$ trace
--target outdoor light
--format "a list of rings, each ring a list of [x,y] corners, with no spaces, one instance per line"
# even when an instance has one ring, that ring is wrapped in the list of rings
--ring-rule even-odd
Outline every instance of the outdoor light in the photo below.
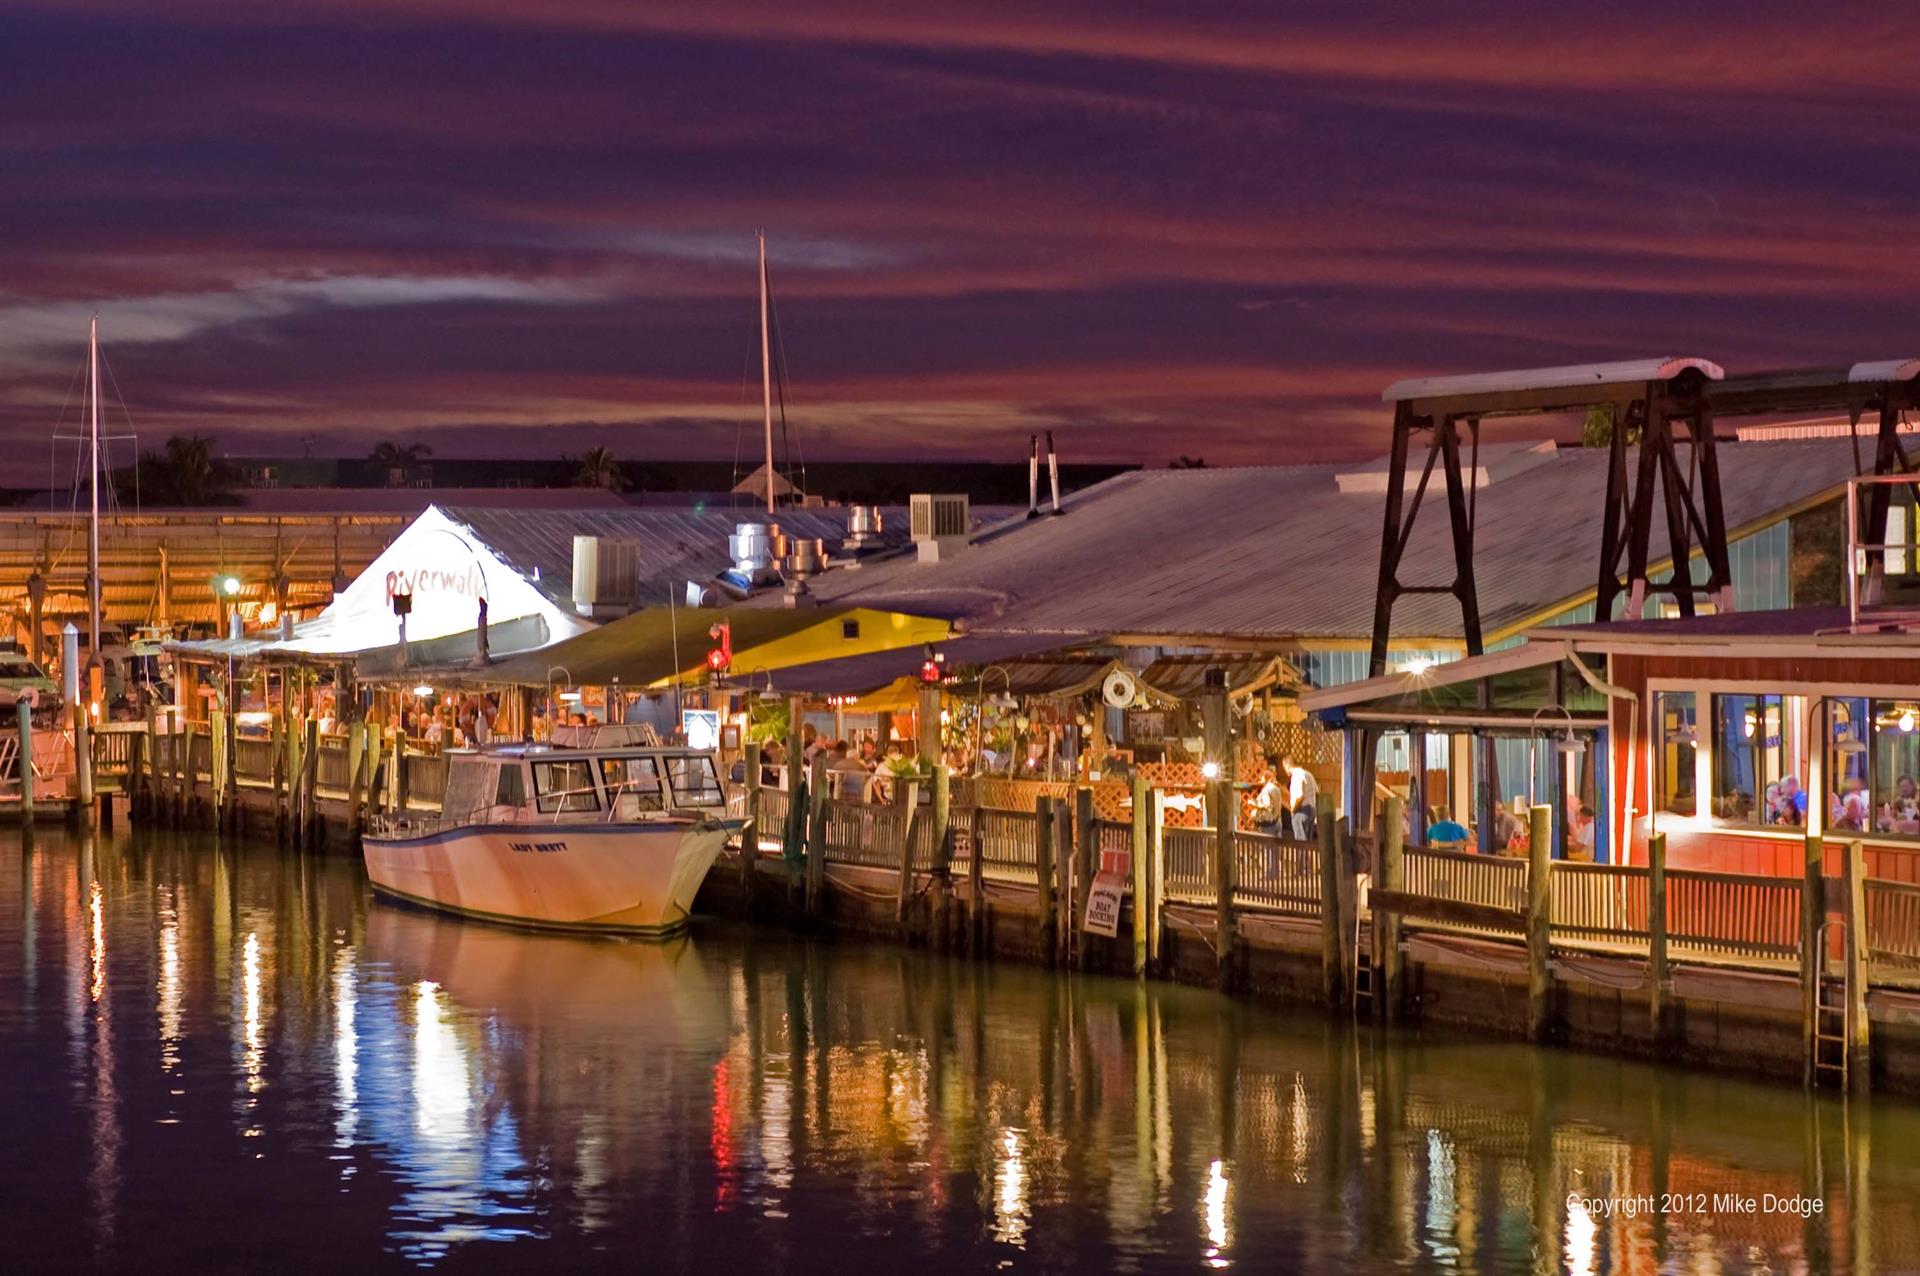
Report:
[[[1915,727],[1915,712],[1909,708],[1902,713],[1898,721],[1899,729],[1903,732],[1911,733]]]
[[[1201,767],[1202,776],[1208,780],[1213,780],[1218,778],[1221,772],[1220,763],[1210,760],[1203,763]]]
[[[232,597],[238,595],[241,589],[241,583],[238,577],[233,575],[226,575],[220,578],[219,585],[220,590],[225,596]]]
[[[413,687],[413,693],[416,697],[425,698],[433,695],[434,691],[432,686],[425,684],[421,684]]]
[[[582,694],[576,690],[569,690],[560,692],[557,698],[562,701],[571,703],[578,702],[582,699]]]
[[[1422,656],[1417,656],[1408,660],[1403,666],[1404,672],[1415,677],[1425,676],[1433,667],[1434,662],[1430,658]]]

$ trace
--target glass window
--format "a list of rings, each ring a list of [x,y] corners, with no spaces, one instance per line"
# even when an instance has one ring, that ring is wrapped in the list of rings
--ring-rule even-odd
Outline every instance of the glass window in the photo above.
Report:
[[[1920,726],[1920,701],[1876,700],[1872,702],[1871,733],[1871,772],[1875,830],[1892,835],[1920,836]]]
[[[1656,694],[1656,718],[1658,723],[1656,785],[1656,810],[1691,817],[1699,813],[1696,788],[1696,761],[1698,741],[1696,694],[1691,692],[1661,692]]]
[[[498,805],[517,807],[524,805],[526,800],[525,787],[521,767],[515,763],[506,763],[500,768],[495,800]]]
[[[1831,698],[1826,702],[1827,730],[1826,782],[1828,787],[1826,829],[1841,832],[1861,832],[1870,828],[1872,820],[1868,702],[1863,698]]]
[[[668,776],[676,802],[683,806],[707,806],[724,805],[725,799],[710,757],[705,755],[677,755],[667,758]]]
[[[649,757],[625,758],[601,758],[602,778],[617,817],[625,818],[642,812],[663,810],[664,801],[658,768],[654,759]]]
[[[1804,787],[1806,739],[1804,697],[1795,696],[1736,694],[1714,696],[1713,774],[1715,783],[1714,814],[1724,820],[1764,826],[1805,827],[1808,798]]]
[[[589,763],[585,758],[536,762],[533,767],[538,809],[541,813],[557,813],[599,810],[599,801]]]

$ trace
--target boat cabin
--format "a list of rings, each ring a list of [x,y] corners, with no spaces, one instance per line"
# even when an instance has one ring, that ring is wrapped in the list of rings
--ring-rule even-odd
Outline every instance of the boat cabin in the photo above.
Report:
[[[727,802],[712,754],[695,750],[645,747],[578,749],[518,743],[493,749],[450,751],[443,814],[450,820],[636,821],[677,812],[723,814]]]

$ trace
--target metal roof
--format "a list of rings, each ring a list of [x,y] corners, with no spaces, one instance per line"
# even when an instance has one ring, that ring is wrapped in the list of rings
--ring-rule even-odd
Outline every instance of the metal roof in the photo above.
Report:
[[[666,605],[668,589],[681,600],[687,580],[708,581],[730,565],[726,540],[738,523],[775,523],[789,536],[827,541],[830,554],[847,536],[848,508],[787,508],[774,514],[735,507],[668,507],[548,510],[504,509],[462,505],[442,507],[447,516],[466,526],[502,560],[563,606],[571,607],[573,538],[578,535],[607,537],[637,544],[639,551],[638,571],[642,605]],[[882,508],[882,542],[896,547],[907,543],[908,510],[898,506]],[[981,516],[995,516],[999,511],[982,511]]]
[[[1895,359],[1854,363],[1848,371],[1848,380],[1853,383],[1904,382],[1920,376],[1920,359]]]
[[[1721,380],[1725,371],[1713,361],[1697,357],[1665,356],[1657,358],[1532,369],[1405,379],[1390,384],[1382,394],[1383,401],[1392,402],[1426,398],[1612,385],[1627,383],[1670,380],[1688,370],[1698,370],[1710,380]]]
[[[972,632],[1080,633],[1165,639],[1237,638],[1270,644],[1365,639],[1371,631],[1383,505],[1378,493],[1341,493],[1334,477],[1350,466],[1308,465],[1287,467],[1136,471],[1073,494],[1062,517],[1000,523],[944,562],[923,564],[903,555],[853,571],[831,570],[810,583],[821,601],[964,619]],[[1547,612],[1591,598],[1597,576],[1608,455],[1598,449],[1561,449],[1548,461],[1477,493],[1477,581],[1485,629],[1495,638]],[[1810,440],[1766,443],[1723,443],[1717,449],[1729,533],[1753,530],[1838,493],[1854,469],[1846,441]],[[1404,560],[1403,579],[1426,582],[1450,581],[1454,567],[1444,508],[1434,506],[1418,524]],[[1460,639],[1460,611],[1448,596],[1407,595],[1395,610],[1395,638]],[[1656,519],[1650,555],[1656,569],[1667,554],[1664,520]]]

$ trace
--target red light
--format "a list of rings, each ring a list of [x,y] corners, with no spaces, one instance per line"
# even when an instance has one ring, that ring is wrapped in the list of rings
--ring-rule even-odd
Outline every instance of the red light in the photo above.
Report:
[[[724,673],[730,668],[732,657],[730,627],[729,622],[721,621],[710,627],[709,636],[717,641],[717,645],[707,652],[706,663],[710,671],[716,675]]]
[[[940,663],[935,659],[930,658],[923,661],[920,670],[920,677],[923,682],[931,684],[940,682],[942,677],[942,671]]]

